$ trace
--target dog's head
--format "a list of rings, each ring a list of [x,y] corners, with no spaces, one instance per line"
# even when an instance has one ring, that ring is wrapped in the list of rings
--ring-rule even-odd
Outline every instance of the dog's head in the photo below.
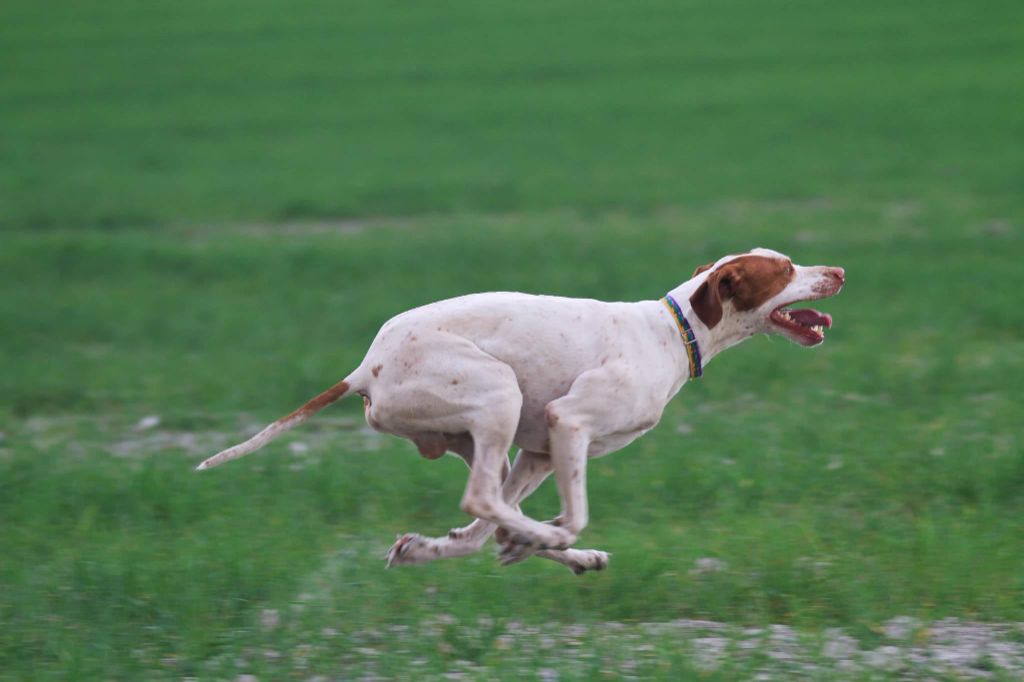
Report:
[[[696,269],[694,278],[704,278],[689,299],[694,313],[710,331],[721,325],[728,325],[729,331],[745,336],[760,333],[778,333],[803,346],[816,346],[824,340],[824,330],[832,326],[832,317],[810,308],[790,309],[792,304],[829,297],[839,292],[845,282],[845,272],[841,267],[796,265],[785,255],[768,249],[758,248],[746,254],[729,256]]]

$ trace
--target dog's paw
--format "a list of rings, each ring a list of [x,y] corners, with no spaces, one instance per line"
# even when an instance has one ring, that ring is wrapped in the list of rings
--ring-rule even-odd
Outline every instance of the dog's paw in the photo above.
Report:
[[[514,539],[522,540],[522,536],[510,535],[505,542],[501,544],[497,558],[499,562],[502,566],[506,566],[523,561],[536,553],[537,549],[533,547],[528,543],[514,541]]]
[[[422,551],[428,544],[428,540],[419,534],[410,533],[398,537],[386,554],[386,568],[390,568],[398,565],[406,565],[419,563],[423,560],[420,556]]]
[[[562,550],[567,549],[573,545],[578,540],[576,535],[560,525],[562,523],[560,519],[556,519],[550,524],[545,524],[541,533],[531,539],[531,543],[535,549],[547,549]]]
[[[588,571],[600,571],[606,568],[610,560],[610,554],[606,552],[597,550],[571,550],[565,551],[564,565],[568,568],[576,575],[580,575]]]

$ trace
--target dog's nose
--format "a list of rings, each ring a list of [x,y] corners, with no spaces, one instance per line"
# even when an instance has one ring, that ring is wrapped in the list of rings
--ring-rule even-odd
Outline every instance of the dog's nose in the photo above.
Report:
[[[841,283],[845,283],[845,270],[841,267],[831,267],[829,270],[829,274],[835,278]]]

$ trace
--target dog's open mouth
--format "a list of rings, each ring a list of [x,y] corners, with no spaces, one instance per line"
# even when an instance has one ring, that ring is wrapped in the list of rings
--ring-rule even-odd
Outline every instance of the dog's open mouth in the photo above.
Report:
[[[820,344],[824,339],[824,330],[832,326],[832,316],[810,308],[794,309],[781,306],[770,312],[769,318],[781,332],[793,340],[805,346],[812,346]]]

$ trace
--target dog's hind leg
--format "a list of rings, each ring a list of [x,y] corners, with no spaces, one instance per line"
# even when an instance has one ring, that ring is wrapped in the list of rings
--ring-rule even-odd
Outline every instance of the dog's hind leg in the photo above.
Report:
[[[479,551],[497,527],[493,524],[476,518],[472,523],[460,528],[452,528],[445,537],[428,537],[412,532],[398,537],[386,554],[386,567],[419,564],[439,559],[463,556]],[[471,470],[473,466],[473,440],[467,433],[447,439],[447,449],[462,458]],[[504,479],[509,475],[509,469],[506,459],[502,475]]]

